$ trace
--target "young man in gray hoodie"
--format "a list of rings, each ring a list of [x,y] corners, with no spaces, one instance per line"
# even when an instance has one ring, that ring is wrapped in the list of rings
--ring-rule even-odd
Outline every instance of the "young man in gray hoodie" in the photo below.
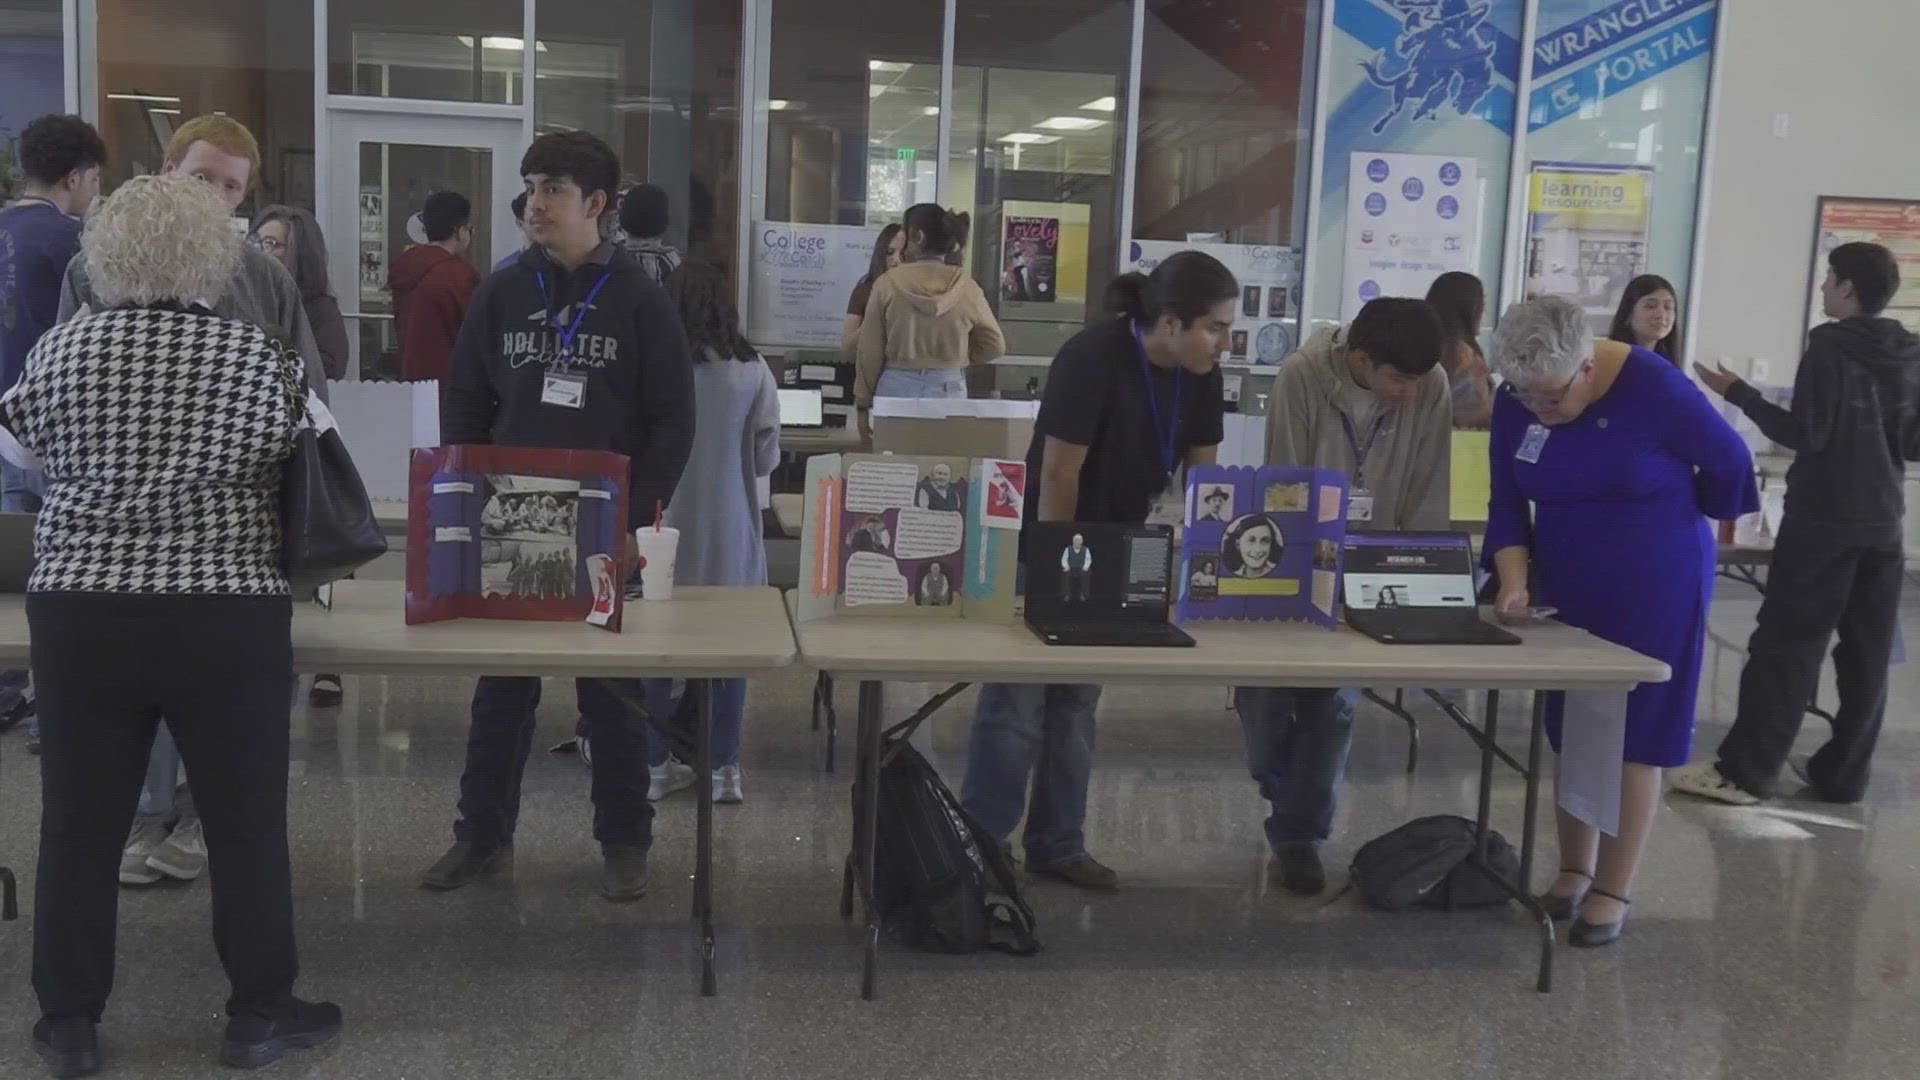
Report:
[[[1446,531],[1450,528],[1449,476],[1452,408],[1449,381],[1440,363],[1446,336],[1433,309],[1421,299],[1381,298],[1368,303],[1349,327],[1324,330],[1282,363],[1268,417],[1268,465],[1339,470],[1350,476],[1349,530]],[[1249,770],[1273,809],[1265,827],[1286,890],[1305,895],[1318,894],[1326,885],[1318,850],[1328,837],[1350,741],[1358,690],[1237,688],[1234,700],[1245,730]]]

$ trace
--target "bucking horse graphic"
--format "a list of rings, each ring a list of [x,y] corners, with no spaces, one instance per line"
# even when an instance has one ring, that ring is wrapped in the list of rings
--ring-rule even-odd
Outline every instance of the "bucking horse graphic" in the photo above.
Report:
[[[1469,115],[1492,88],[1494,44],[1482,36],[1479,29],[1491,10],[1491,3],[1468,0],[1392,0],[1394,8],[1403,15],[1403,29],[1394,48],[1405,63],[1396,75],[1385,74],[1391,59],[1383,48],[1362,65],[1371,84],[1392,92],[1392,108],[1373,125],[1373,133],[1379,134],[1412,103],[1414,107],[1412,120],[1437,119],[1437,111],[1450,100],[1459,115]]]

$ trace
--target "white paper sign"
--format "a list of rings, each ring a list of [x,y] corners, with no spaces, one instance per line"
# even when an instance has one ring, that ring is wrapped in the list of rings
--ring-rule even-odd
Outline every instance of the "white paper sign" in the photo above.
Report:
[[[1558,802],[1568,813],[1613,837],[1618,835],[1623,772],[1627,695],[1619,692],[1567,692],[1562,724]]]
[[[1356,151],[1350,155],[1349,199],[1341,319],[1349,322],[1367,302],[1380,296],[1423,297],[1434,279],[1447,271],[1477,272],[1480,201],[1477,161],[1470,157]]]
[[[838,350],[849,298],[868,268],[879,230],[860,226],[825,225],[761,222],[755,224],[750,263],[748,336],[758,344],[815,347]]]

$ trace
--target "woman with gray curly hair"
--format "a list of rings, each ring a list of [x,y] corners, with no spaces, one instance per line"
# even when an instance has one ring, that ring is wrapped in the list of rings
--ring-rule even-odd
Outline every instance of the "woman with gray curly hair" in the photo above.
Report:
[[[1492,493],[1485,546],[1499,571],[1498,610],[1523,613],[1535,601],[1557,607],[1562,621],[1670,665],[1672,681],[1640,686],[1627,697],[1621,799],[1613,836],[1563,809],[1557,810],[1562,871],[1541,902],[1558,919],[1575,919],[1568,941],[1583,948],[1609,944],[1624,931],[1632,883],[1660,801],[1662,770],[1688,761],[1717,551],[1709,519],[1732,519],[1759,507],[1750,451],[1698,388],[1667,360],[1643,348],[1595,338],[1582,308],[1571,300],[1550,295],[1511,307],[1494,334],[1492,362],[1504,383],[1495,399],[1491,435]],[[1556,709],[1548,716],[1548,733],[1556,752],[1561,748],[1561,717]]]
[[[299,359],[255,326],[212,314],[242,255],[226,206],[210,185],[190,177],[140,177],[126,183],[99,206],[85,227],[81,246],[102,310],[47,333],[32,351],[20,382],[0,402],[0,451],[47,476],[27,606],[42,727],[42,819],[36,897],[33,980],[42,1011],[33,1042],[55,1076],[85,1076],[101,1067],[96,1029],[113,983],[118,864],[158,724],[164,716],[191,773],[211,855],[215,943],[232,985],[223,1058],[232,1066],[257,1066],[336,1035],[340,1010],[292,996],[297,971],[286,816],[292,604],[282,559],[278,493],[306,392]],[[102,655],[116,657],[118,677],[99,678]]]

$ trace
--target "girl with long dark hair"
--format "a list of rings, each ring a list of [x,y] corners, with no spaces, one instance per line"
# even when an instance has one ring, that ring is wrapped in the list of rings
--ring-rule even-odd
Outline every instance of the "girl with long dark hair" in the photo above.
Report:
[[[1628,283],[1608,334],[1609,339],[1652,351],[1684,370],[1684,365],[1679,353],[1678,329],[1679,323],[1677,292],[1668,280],[1657,275],[1647,274],[1636,277]]]
[[[1459,428],[1483,429],[1488,426],[1492,413],[1493,385],[1478,339],[1487,305],[1483,283],[1473,274],[1455,271],[1441,274],[1429,288],[1426,299],[1439,317],[1448,340],[1442,355],[1442,363],[1452,388],[1454,425]]]
[[[887,224],[879,233],[873,249],[868,271],[857,284],[850,297],[842,332],[843,351],[852,352],[858,343],[860,329],[864,322],[874,283],[901,262],[906,239],[901,224]]]

